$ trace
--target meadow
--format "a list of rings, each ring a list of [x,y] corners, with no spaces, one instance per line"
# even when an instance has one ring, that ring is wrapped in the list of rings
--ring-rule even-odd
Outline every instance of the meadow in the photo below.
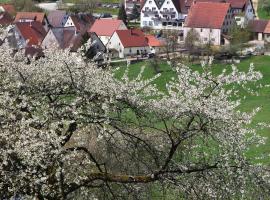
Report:
[[[255,64],[254,65],[256,70],[262,72],[263,78],[255,84],[251,82],[248,86],[253,89],[257,91],[258,95],[253,95],[242,89],[239,90],[239,95],[242,100],[242,104],[240,105],[239,110],[248,112],[258,107],[261,107],[261,109],[254,118],[251,126],[255,129],[257,124],[261,122],[270,123],[270,87],[265,87],[257,89],[258,84],[266,85],[270,85],[270,56],[255,56],[244,60],[240,63],[235,65],[242,71],[247,71],[251,63]],[[262,130],[258,128],[257,133],[267,138],[266,144],[258,146],[252,146],[248,152],[247,151],[247,156],[254,162],[258,163],[262,163],[268,165],[270,164],[270,160],[264,158],[270,154],[270,128],[266,128]],[[160,74],[162,75],[153,82],[162,91],[166,91],[165,87],[166,83],[176,76],[175,72],[166,62],[161,62],[159,65]],[[141,67],[145,65],[145,70],[143,74],[143,78],[146,79],[153,77],[156,74],[154,69],[149,61],[144,61],[133,64],[129,66],[129,76],[131,79],[136,77],[140,71]],[[224,68],[228,68],[230,71],[230,64],[215,63],[211,68],[214,74],[219,74]],[[126,69],[126,64],[122,64],[115,72],[115,77],[121,77]],[[201,69],[200,65],[194,64],[189,66],[194,70],[200,71]]]

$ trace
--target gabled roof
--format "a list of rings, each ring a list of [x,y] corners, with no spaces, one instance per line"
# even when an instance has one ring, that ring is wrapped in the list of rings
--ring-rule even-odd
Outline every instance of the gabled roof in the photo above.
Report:
[[[97,19],[92,26],[88,31],[89,32],[94,32],[99,36],[112,36],[114,32],[118,29],[123,22],[122,20],[114,19]]]
[[[15,24],[17,28],[21,34],[21,35],[24,39],[28,41],[28,45],[40,45],[46,34],[46,32],[42,24],[42,23],[34,21],[35,22],[19,22]]]
[[[144,34],[141,30],[135,29],[130,29],[128,30],[116,30],[116,34],[117,34],[122,44],[125,48],[130,47],[144,47],[148,46],[147,41]]]
[[[4,26],[9,25],[13,23],[13,17],[7,12],[2,12],[4,13],[0,13],[0,25]]]
[[[165,42],[156,38],[155,36],[151,35],[145,35],[146,40],[148,45],[152,47],[160,47],[165,45]]]
[[[55,37],[60,48],[62,49],[71,48],[72,51],[76,51],[82,44],[83,40],[83,36],[79,32],[77,35],[74,27],[58,27],[56,28],[51,28],[50,32],[51,31]],[[50,34],[48,31],[47,35]]]
[[[230,4],[228,3],[224,3],[204,2],[197,2],[192,5],[190,9],[189,14],[186,20],[185,26],[187,27],[196,28],[204,28],[221,29],[223,25],[224,21],[229,9],[230,9]]]
[[[70,17],[73,22],[75,27],[78,32],[80,32],[85,33],[87,30],[88,29],[92,26],[95,21],[95,18],[90,14],[78,14],[74,15],[71,15]]]
[[[49,22],[52,27],[59,27],[63,26],[62,23],[64,19],[64,18],[67,14],[66,11],[58,10],[53,11],[49,12],[48,17],[47,17]]]
[[[45,13],[39,12],[18,12],[16,16],[14,21],[15,23],[18,22],[23,19],[27,19],[35,21],[42,23],[45,17]]]
[[[249,23],[249,28],[250,28],[252,32],[259,33],[270,33],[270,20],[251,20]]]
[[[9,13],[10,14],[15,14],[16,10],[15,12],[15,7],[11,4],[0,4],[0,7],[3,7],[4,11]]]
[[[208,2],[223,3],[230,3],[232,8],[239,9],[244,9],[247,4],[248,0],[193,0],[193,2]]]

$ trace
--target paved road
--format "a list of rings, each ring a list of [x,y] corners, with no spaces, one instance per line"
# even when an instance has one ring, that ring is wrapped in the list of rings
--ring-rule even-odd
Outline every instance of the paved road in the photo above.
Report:
[[[52,11],[53,10],[57,10],[58,8],[57,3],[40,3],[38,4],[37,5],[37,6],[45,10]],[[68,6],[72,6],[75,4],[69,3],[65,4]]]

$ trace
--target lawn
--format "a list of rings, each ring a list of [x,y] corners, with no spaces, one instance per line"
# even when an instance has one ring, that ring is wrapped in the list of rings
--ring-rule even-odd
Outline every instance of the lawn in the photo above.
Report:
[[[254,127],[260,122],[265,122],[270,123],[270,88],[263,88],[257,90],[259,96],[253,96],[242,90],[239,94],[243,97],[246,96],[246,98],[242,100],[242,105],[238,108],[243,111],[250,111],[257,107],[261,107],[261,111],[255,116],[253,120],[252,125]],[[254,63],[256,70],[260,71],[263,75],[263,79],[256,84],[270,85],[270,56],[255,56],[257,57],[252,57],[243,61],[239,64],[237,64],[238,68],[243,71],[246,71],[251,63]],[[268,165],[270,164],[270,160],[264,159],[264,156],[268,156],[270,153],[270,129],[269,128],[262,130],[258,130],[258,133],[268,138],[267,139],[266,144],[258,147],[252,147],[248,153],[249,158],[257,162],[263,163]],[[171,78],[175,76],[175,72],[165,63],[167,62],[161,62],[159,66],[161,70],[161,76],[154,81],[154,82],[160,90],[165,91],[165,85]],[[143,74],[143,78],[147,79],[155,75],[154,69],[150,66],[149,61],[145,61],[130,65],[129,72],[129,77],[131,78],[135,77],[140,71],[141,66],[146,66],[145,70]],[[225,68],[229,68],[229,65],[221,64],[214,64],[212,68],[214,74],[218,74]],[[126,67],[123,63],[115,73],[115,77],[121,77],[124,72]],[[196,65],[191,65],[192,69],[196,70],[200,70],[200,66]],[[255,84],[250,84],[250,88],[255,88]],[[253,158],[258,157],[259,155],[260,159],[256,160]]]
[[[265,9],[264,9],[262,4],[263,0],[257,0],[259,1],[258,6],[258,15],[259,19],[270,19],[270,15],[268,15],[268,14]]]

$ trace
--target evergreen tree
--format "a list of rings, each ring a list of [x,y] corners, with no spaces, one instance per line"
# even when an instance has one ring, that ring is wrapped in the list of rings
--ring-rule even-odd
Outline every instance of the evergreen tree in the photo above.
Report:
[[[126,25],[127,23],[127,16],[124,5],[123,6],[123,3],[119,9],[118,15],[118,19],[122,20]]]
[[[136,5],[135,3],[132,10],[132,19],[136,19],[135,20],[139,18],[140,17],[140,13],[137,6]]]

